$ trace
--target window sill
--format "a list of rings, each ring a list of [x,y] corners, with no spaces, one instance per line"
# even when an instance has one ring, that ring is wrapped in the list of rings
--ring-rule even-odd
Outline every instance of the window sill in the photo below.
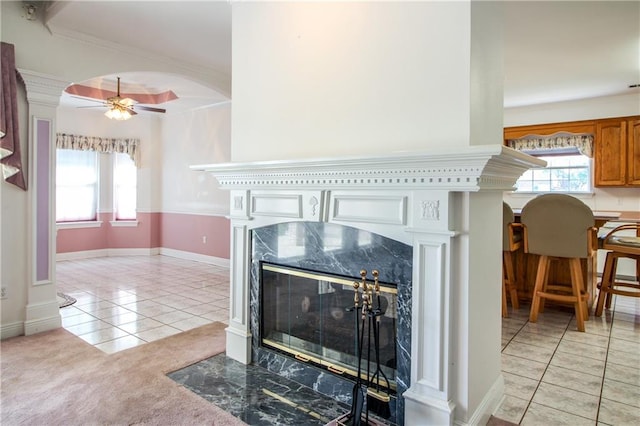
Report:
[[[138,225],[138,221],[136,220],[121,220],[117,221],[110,221],[110,225],[113,227],[137,227]]]
[[[56,229],[70,229],[93,228],[98,228],[102,226],[103,221],[83,221],[79,222],[62,222],[56,223]]]
[[[544,194],[561,194],[573,196],[579,199],[587,199],[595,197],[595,192],[560,192],[556,191],[542,192],[521,192],[511,191],[507,193],[513,197],[518,197],[527,198]]]

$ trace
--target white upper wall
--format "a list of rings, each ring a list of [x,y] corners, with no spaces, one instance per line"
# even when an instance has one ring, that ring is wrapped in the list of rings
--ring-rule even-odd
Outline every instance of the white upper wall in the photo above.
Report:
[[[640,93],[636,92],[625,95],[611,96],[574,101],[551,103],[512,108],[505,108],[504,113],[504,123],[505,127],[573,121],[587,120],[603,118],[640,115]]]
[[[500,143],[502,92],[498,92],[499,106],[495,125],[486,126],[471,140],[471,103],[472,61],[474,66],[496,66],[493,53],[489,51],[470,57],[472,8],[469,2],[350,2],[344,3],[241,2],[233,4],[233,74],[232,159],[237,162],[318,157],[328,157],[424,150],[440,147],[462,147],[474,144]],[[477,78],[474,93],[482,93]],[[500,74],[491,78],[492,83],[502,79]],[[493,75],[480,69],[478,75]],[[485,32],[493,27],[488,25],[482,28]],[[483,8],[481,2],[473,8]]]
[[[229,162],[231,149],[230,138],[231,104],[227,103],[205,109],[177,114],[166,115],[162,123],[162,158],[161,163],[162,173],[162,212],[229,215],[229,192],[218,188],[218,183],[211,173],[197,172],[190,170],[189,165]]]

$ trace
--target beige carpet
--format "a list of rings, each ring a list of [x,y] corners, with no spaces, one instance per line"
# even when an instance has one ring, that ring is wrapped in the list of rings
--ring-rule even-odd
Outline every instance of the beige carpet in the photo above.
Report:
[[[225,347],[225,323],[214,323],[110,355],[104,353],[63,329],[13,338],[0,342],[1,389],[0,394],[0,422],[3,426],[24,425],[172,425],[245,425],[241,421],[184,388],[165,376],[169,372],[174,371],[224,351]]]

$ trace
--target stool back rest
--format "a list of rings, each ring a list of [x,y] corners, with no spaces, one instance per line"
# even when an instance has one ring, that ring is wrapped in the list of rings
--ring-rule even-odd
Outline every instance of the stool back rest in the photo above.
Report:
[[[515,217],[513,211],[509,205],[505,202],[503,202],[503,251],[510,251],[511,243],[510,241],[509,224],[515,222]]]
[[[564,194],[543,194],[529,201],[522,210],[521,221],[525,227],[526,243],[527,251],[534,254],[568,258],[588,258],[592,253],[592,241],[595,222],[593,214],[590,208],[577,198]]]
[[[625,224],[618,226],[612,230],[604,237],[602,249],[611,250],[635,256],[640,256],[640,224]],[[635,231],[633,233],[629,231]]]

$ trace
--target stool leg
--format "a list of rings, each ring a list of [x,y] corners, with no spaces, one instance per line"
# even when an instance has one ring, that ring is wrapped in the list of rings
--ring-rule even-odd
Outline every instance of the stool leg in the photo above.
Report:
[[[604,306],[605,304],[605,300],[610,298],[610,294],[608,291],[611,285],[612,275],[614,270],[613,266],[614,262],[615,264],[614,257],[610,251],[606,256],[605,263],[602,276],[595,312],[595,316],[599,317],[602,315]]]
[[[513,309],[519,309],[519,304],[516,286],[516,277],[513,260],[512,253],[508,251],[504,252],[504,261],[506,265],[507,289],[509,292],[510,299]]]
[[[617,269],[618,255],[612,252],[612,265],[610,273],[608,290],[611,290],[615,287],[616,273]],[[610,310],[611,306],[613,295],[611,291],[606,292],[606,308]]]
[[[549,282],[549,275],[552,263],[551,264],[552,260],[550,257],[547,257],[546,262],[546,266],[545,270],[543,283],[542,288],[541,290],[546,293],[547,291],[547,286]],[[538,311],[539,313],[544,312],[546,302],[546,298],[542,298],[540,301],[540,305]]]
[[[538,293],[542,291],[544,287],[547,276],[547,272],[548,268],[549,260],[548,256],[541,255],[538,262],[538,266],[536,276],[535,286],[534,286],[532,303],[529,318],[530,322],[537,322],[538,312],[539,314],[540,304],[541,298]]]
[[[507,299],[506,284],[507,286],[506,280],[507,279],[503,278],[502,289],[502,317],[504,318],[508,317]]]
[[[507,300],[507,291],[508,281],[506,267],[506,253],[504,250],[503,253],[502,278],[502,317],[504,318],[508,317]]]
[[[584,322],[588,314],[585,307],[582,295],[582,288],[583,286],[581,264],[579,258],[571,258],[570,260],[571,276],[572,292],[575,299],[574,307],[578,331],[585,332],[585,326]]]

